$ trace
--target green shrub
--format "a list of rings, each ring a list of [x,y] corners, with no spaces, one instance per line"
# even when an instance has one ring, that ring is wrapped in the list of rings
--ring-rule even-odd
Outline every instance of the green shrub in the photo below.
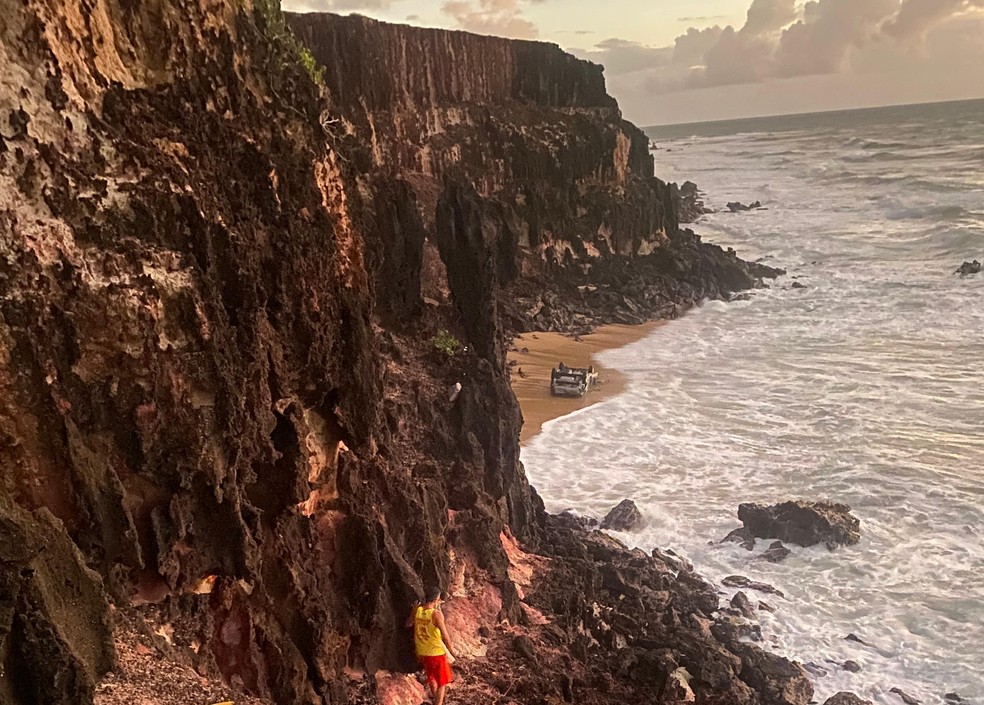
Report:
[[[300,42],[294,35],[287,24],[280,5],[280,0],[254,0],[254,8],[263,19],[268,37],[272,40],[283,61],[293,61],[303,67],[314,83],[320,86],[324,86],[324,74],[325,68],[318,63],[309,49]]]
[[[434,349],[449,357],[453,357],[460,348],[460,341],[445,329],[441,329],[432,340],[432,345]]]

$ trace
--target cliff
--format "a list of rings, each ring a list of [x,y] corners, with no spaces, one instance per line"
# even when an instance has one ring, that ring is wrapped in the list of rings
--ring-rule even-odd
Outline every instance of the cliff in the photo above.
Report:
[[[324,73],[293,37],[276,7],[229,0],[90,0],[78,7],[60,0],[4,1],[0,21],[0,387],[0,701],[22,703],[92,703],[98,680],[113,667],[122,632],[137,630],[160,663],[180,663],[229,688],[284,704],[384,700],[382,674],[413,669],[402,617],[424,583],[438,583],[457,596],[448,616],[475,660],[464,668],[473,687],[497,688],[493,669],[518,633],[542,646],[540,667],[517,677],[527,703],[554,696],[588,702],[651,702],[678,667],[687,667],[700,702],[802,702],[808,685],[800,670],[714,626],[712,588],[544,514],[517,458],[520,415],[502,361],[508,332],[529,327],[574,328],[676,313],[702,299],[753,285],[759,272],[678,227],[668,188],[654,177],[643,134],[622,120],[597,68],[551,47],[326,16],[288,18]],[[450,356],[432,344],[441,329],[460,340]]]

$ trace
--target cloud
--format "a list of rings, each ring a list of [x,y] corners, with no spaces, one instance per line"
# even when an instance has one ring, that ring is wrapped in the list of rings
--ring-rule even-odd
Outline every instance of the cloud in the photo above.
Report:
[[[666,93],[685,89],[756,83],[783,78],[851,72],[853,64],[865,61],[865,52],[876,53],[877,47],[889,47],[882,55],[887,56],[895,45],[922,42],[935,27],[984,9],[984,0],[810,0],[802,4],[794,0],[752,0],[742,28],[713,26],[700,29],[693,27],[677,38],[667,59],[667,49],[610,39],[582,55],[606,63],[610,77],[644,70],[646,61],[653,70],[644,85],[649,92]]]
[[[797,19],[797,14],[795,6],[795,0],[754,0],[747,13],[746,23],[740,31],[745,35],[758,36],[783,29]]]
[[[682,17],[678,18],[677,22],[700,23],[716,22],[718,21],[728,19],[728,15],[717,15],[713,16],[700,16]]]
[[[724,30],[719,25],[703,29],[689,28],[687,33],[676,38],[673,50],[673,60],[676,64],[689,67],[702,64],[708,51],[718,43]]]
[[[896,17],[886,24],[885,30],[888,34],[898,38],[918,37],[923,38],[932,27],[950,16],[973,7],[984,7],[984,0],[905,0]]]
[[[850,56],[854,48],[864,46],[879,37],[879,27],[899,9],[898,0],[815,0],[805,5],[803,18],[791,26],[783,33],[775,54],[775,74],[782,76],[796,76],[842,72],[848,68]]]
[[[453,19],[461,29],[478,33],[524,39],[536,39],[539,35],[537,27],[522,15],[522,0],[452,0],[442,5],[442,11]]]
[[[669,48],[656,48],[637,42],[614,38],[610,38],[598,43],[593,50],[571,49],[572,53],[584,59],[604,65],[608,77],[631,73],[635,71],[665,67],[671,60],[673,51]]]

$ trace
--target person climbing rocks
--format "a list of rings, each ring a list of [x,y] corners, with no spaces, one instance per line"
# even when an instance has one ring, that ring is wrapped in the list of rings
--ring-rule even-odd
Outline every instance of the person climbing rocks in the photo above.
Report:
[[[452,682],[453,677],[448,656],[455,657],[450,637],[443,614],[439,611],[439,606],[442,601],[440,588],[430,587],[425,591],[425,603],[415,602],[411,614],[407,620],[406,627],[414,629],[414,642],[416,655],[424,669],[431,694],[434,699],[434,705],[443,705],[448,684]]]

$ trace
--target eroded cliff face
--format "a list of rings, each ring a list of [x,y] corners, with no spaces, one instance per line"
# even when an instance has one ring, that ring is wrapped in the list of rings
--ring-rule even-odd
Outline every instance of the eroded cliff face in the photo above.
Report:
[[[331,97],[328,123],[344,144],[364,190],[381,179],[396,180],[413,192],[432,243],[440,245],[439,233],[461,230],[447,219],[469,213],[483,240],[496,285],[481,287],[497,293],[497,315],[478,317],[471,310],[463,322],[489,332],[500,317],[506,330],[586,330],[599,321],[637,323],[652,316],[673,317],[705,298],[725,298],[730,292],[750,287],[770,270],[749,266],[679,227],[674,188],[655,178],[646,135],[623,119],[616,103],[606,92],[601,68],[568,55],[552,45],[385,24],[359,16],[289,15],[290,26],[324,66]],[[430,252],[427,243],[421,252],[383,248],[379,256],[387,270],[382,287],[417,292],[416,273]],[[481,203],[481,216],[464,190],[447,188],[448,182],[468,184]],[[442,290],[441,282],[424,277],[424,293]],[[397,311],[414,311],[419,302],[400,301]],[[394,279],[393,270],[413,274],[414,278]],[[463,269],[475,272],[476,262],[464,262]]]
[[[312,78],[277,9],[231,0],[89,0],[80,7],[57,0],[0,3],[0,316],[0,697],[12,703],[90,703],[96,680],[113,665],[112,611],[138,617],[149,608],[182,627],[180,638],[163,650],[209,677],[279,703],[345,702],[356,689],[341,674],[413,667],[402,617],[423,583],[440,583],[489,623],[531,624],[531,600],[517,585],[512,537],[547,554],[574,536],[573,529],[550,527],[518,461],[519,414],[501,355],[509,330],[536,325],[563,327],[662,313],[754,283],[746,265],[678,229],[665,185],[655,179],[641,132],[622,120],[596,68],[549,46],[387,26],[359,18],[293,17],[290,22],[326,69],[323,85]],[[586,566],[586,591],[564,603],[564,634],[604,625],[591,600],[619,600],[616,588],[600,588],[596,566]],[[448,358],[430,344],[439,328],[454,331],[467,348]],[[737,683],[742,661],[724,646],[724,668]],[[722,677],[697,685],[702,694],[728,693]],[[742,702],[764,702],[754,687],[744,686]]]

